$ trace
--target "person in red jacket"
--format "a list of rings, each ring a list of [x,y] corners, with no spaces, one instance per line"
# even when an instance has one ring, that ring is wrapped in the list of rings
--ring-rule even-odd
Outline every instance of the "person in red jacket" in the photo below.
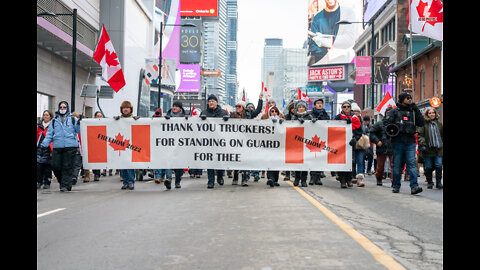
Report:
[[[53,113],[49,110],[45,110],[42,115],[42,120],[38,123],[37,128],[37,189],[39,189],[43,186],[44,189],[49,189],[50,187],[52,175],[51,157],[52,153],[52,142],[47,148],[38,147],[46,136],[47,131],[53,117]]]

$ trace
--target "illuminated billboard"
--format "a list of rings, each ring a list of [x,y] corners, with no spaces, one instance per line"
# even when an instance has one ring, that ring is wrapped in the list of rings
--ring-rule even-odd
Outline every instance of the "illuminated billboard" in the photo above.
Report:
[[[345,63],[351,63],[356,55],[353,49],[355,41],[363,31],[362,23],[363,0],[308,0],[308,29],[307,60],[308,66],[314,66]],[[340,21],[351,22],[356,22],[349,24],[336,24]]]
[[[214,17],[218,16],[218,0],[181,0],[181,16],[201,16]]]

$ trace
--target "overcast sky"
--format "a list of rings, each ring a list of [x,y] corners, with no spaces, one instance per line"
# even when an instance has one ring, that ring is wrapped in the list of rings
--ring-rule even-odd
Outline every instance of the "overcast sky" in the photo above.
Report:
[[[237,71],[239,86],[239,94],[240,96],[244,87],[250,101],[257,101],[261,88],[261,59],[263,55],[264,38],[283,38],[283,48],[301,48],[307,36],[307,0],[238,0],[238,29],[237,38],[238,42],[237,61]]]

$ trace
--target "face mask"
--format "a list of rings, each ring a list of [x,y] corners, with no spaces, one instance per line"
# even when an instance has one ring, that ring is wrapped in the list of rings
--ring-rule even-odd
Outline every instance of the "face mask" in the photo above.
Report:
[[[65,114],[67,110],[65,109],[63,110],[59,110],[60,114]]]

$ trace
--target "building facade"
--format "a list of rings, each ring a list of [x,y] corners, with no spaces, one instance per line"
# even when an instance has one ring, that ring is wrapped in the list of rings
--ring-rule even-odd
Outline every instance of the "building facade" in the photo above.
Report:
[[[238,9],[237,0],[226,0],[227,10],[227,20],[226,51],[227,63],[225,73],[225,89],[226,99],[225,103],[235,107],[235,105],[238,92],[237,71],[237,41],[238,19]]]

